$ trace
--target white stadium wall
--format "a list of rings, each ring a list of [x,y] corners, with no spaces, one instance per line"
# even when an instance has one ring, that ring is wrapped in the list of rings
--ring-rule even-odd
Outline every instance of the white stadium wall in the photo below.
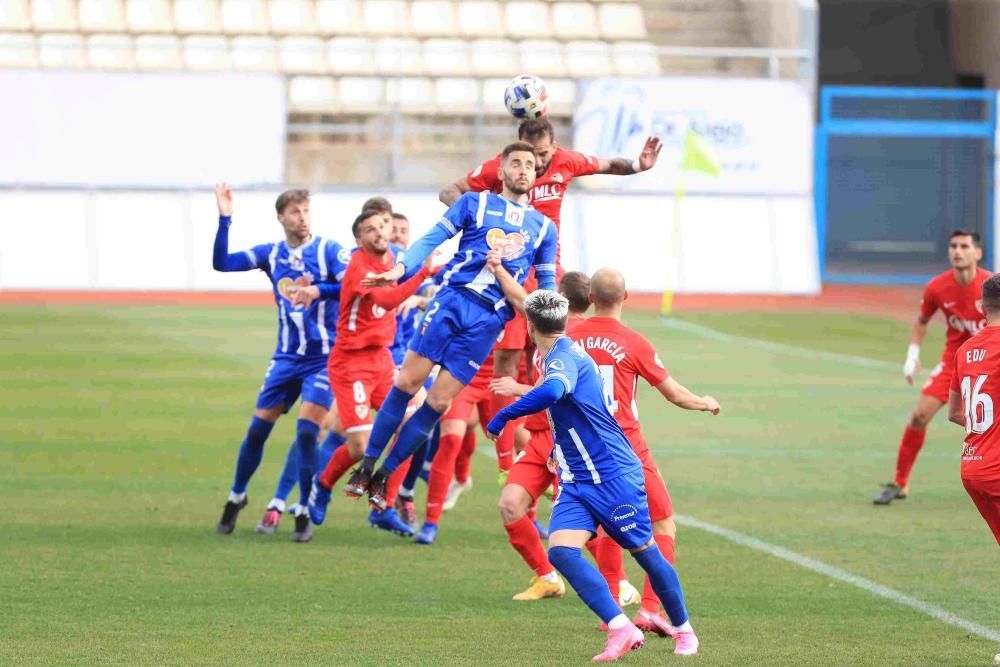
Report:
[[[763,293],[812,294],[820,290],[811,199],[806,197],[688,196],[682,202],[679,258],[673,275],[672,225],[675,208],[672,195],[608,194],[585,193],[574,188],[565,198],[563,210],[563,265],[587,272],[606,265],[623,269],[633,292],[659,292],[676,277],[677,291],[691,293]],[[0,190],[0,289],[37,290],[266,290],[266,281],[257,273],[225,274],[212,270],[211,259],[217,220],[214,196],[211,192]],[[230,236],[231,251],[282,237],[272,208],[278,191],[235,191],[235,217]],[[315,193],[312,203],[314,232],[353,246],[349,224],[370,192]],[[432,192],[382,193],[412,220],[414,238],[434,224],[444,209]]]

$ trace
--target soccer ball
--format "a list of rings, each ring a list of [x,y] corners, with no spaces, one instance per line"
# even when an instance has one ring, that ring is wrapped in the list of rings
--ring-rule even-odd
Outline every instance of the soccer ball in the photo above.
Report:
[[[509,114],[520,120],[535,118],[545,115],[547,108],[547,94],[544,82],[539,78],[532,75],[523,74],[514,78],[508,85],[504,94],[504,102]]]

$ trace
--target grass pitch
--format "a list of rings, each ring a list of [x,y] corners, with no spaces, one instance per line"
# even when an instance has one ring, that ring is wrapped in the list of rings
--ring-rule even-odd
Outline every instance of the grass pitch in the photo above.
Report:
[[[291,544],[288,521],[273,538],[253,534],[293,436],[294,420],[286,418],[276,427],[250,491],[251,503],[231,537],[213,531],[230,483],[233,465],[274,340],[273,314],[269,308],[6,306],[0,319],[0,664],[141,664],[522,665],[584,664],[603,646],[595,619],[574,595],[533,604],[510,601],[531,575],[507,543],[496,510],[495,462],[485,456],[474,457],[475,488],[443,520],[438,544],[428,549],[366,527],[363,506],[336,496],[331,516],[310,545]],[[891,478],[900,430],[918,395],[891,366],[863,366],[843,359],[666,327],[652,314],[635,313],[626,319],[650,337],[679,381],[720,399],[724,414],[716,418],[675,410],[647,387],[640,403],[644,431],[667,480],[678,513],[747,534],[877,582],[991,628],[1000,628],[996,545],[957,478],[962,432],[938,416],[913,474],[911,499],[880,509],[869,504],[880,483]],[[705,665],[988,665],[997,645],[859,589],[695,529],[680,527],[677,562],[704,653],[693,661]],[[790,314],[683,314],[683,320],[730,334],[816,350],[901,364],[908,324],[874,317]],[[671,642],[652,638],[623,664],[675,664]],[[936,327],[922,360],[930,368],[943,339]]]

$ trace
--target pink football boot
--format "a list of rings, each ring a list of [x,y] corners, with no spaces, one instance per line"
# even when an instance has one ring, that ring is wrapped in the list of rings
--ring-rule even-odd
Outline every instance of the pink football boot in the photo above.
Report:
[[[629,651],[641,648],[644,643],[643,633],[631,623],[621,629],[609,631],[607,641],[603,652],[593,657],[594,662],[610,662],[615,661],[627,654]]]

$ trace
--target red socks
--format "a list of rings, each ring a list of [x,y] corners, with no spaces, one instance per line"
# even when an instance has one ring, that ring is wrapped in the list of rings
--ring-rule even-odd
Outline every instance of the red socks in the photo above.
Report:
[[[590,542],[596,543],[592,551],[600,571],[607,583],[613,598],[617,604],[619,599],[620,587],[620,581],[627,578],[623,568],[623,549],[612,539],[603,534]]]
[[[470,477],[471,463],[471,458],[475,451],[477,438],[474,427],[468,427],[462,442],[461,450],[456,461],[454,475],[456,480],[461,484],[467,483]]]
[[[433,460],[428,482],[425,521],[437,524],[440,518],[444,502],[455,471],[456,460],[462,447],[462,438],[455,434],[441,434],[438,450]]]
[[[660,600],[652,588],[648,574],[645,577],[641,608],[652,613],[658,613],[660,608]],[[669,563],[673,565],[675,561],[675,556],[674,552],[675,542],[674,538],[670,536],[662,534],[654,535],[654,540],[659,550]]]
[[[495,442],[498,464],[499,471],[507,471],[512,467],[514,455],[514,432],[518,421],[512,421],[507,424],[502,433]],[[492,414],[495,415],[504,408],[514,402],[515,398],[500,396],[494,393],[491,398],[490,406]]]
[[[386,500],[388,507],[393,507],[395,503],[399,490],[406,476],[409,466],[409,462],[412,457],[408,457],[390,476],[387,482],[387,489]]]
[[[926,435],[926,430],[915,430],[907,426],[904,430],[900,444],[897,459],[895,483],[901,487],[906,485],[911,471],[917,457],[924,443]]]
[[[327,488],[332,489],[336,483],[359,459],[353,458],[347,445],[337,448],[319,478],[321,484]]]
[[[529,517],[525,516],[520,519],[504,526],[511,544],[530,568],[534,571],[537,576],[544,576],[554,571],[553,567],[549,562],[544,548],[533,523]]]

